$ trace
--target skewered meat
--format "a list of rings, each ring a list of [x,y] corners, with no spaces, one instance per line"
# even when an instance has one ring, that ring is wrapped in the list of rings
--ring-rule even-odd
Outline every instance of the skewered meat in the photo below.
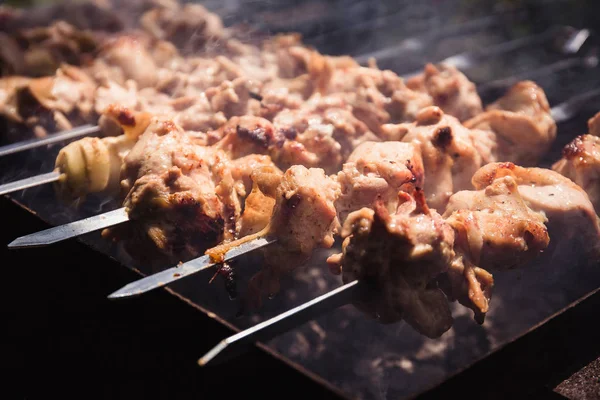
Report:
[[[16,96],[18,114],[27,126],[34,128],[37,136],[45,136],[47,132],[70,129],[76,124],[90,121],[94,117],[93,108],[93,101],[96,84],[82,71],[76,67],[63,65],[54,76],[32,79],[28,84],[17,89]]]
[[[92,69],[94,77],[98,80],[104,79],[114,81],[123,85],[127,79],[131,79],[135,81],[139,88],[151,87],[155,85],[158,79],[158,69],[145,44],[140,37],[133,36],[120,36],[105,45],[96,62]]]
[[[423,188],[424,175],[423,164],[418,145],[413,143],[393,142],[365,142],[356,148],[336,177],[341,186],[341,192],[335,203],[339,221],[345,221],[349,213],[364,207],[372,208],[379,201],[386,205],[392,214],[398,206],[398,193],[405,185],[412,185]]]
[[[225,210],[223,203],[217,194],[217,176],[225,171],[219,171],[219,163],[228,161],[226,154],[214,149],[196,145],[191,137],[183,132],[180,127],[168,121],[154,121],[143,134],[125,158],[121,174],[121,187],[125,196],[124,204],[131,220],[126,226],[113,228],[107,232],[108,237],[127,238],[126,245],[128,252],[137,255],[136,250],[146,256],[149,250],[156,249],[160,253],[176,255],[197,255],[199,250],[208,243],[220,241],[223,236]]]
[[[600,141],[600,137],[587,134],[576,137],[573,141],[566,145],[562,152],[563,157],[552,166],[552,169],[568,178],[585,190],[593,204],[596,211],[600,210]]]
[[[494,137],[490,132],[465,128],[456,118],[445,114],[439,107],[434,106],[423,109],[417,114],[415,122],[395,125],[384,125],[385,136],[387,140],[415,143],[419,146],[426,176],[424,183],[424,188],[429,206],[437,210],[444,210],[450,196],[457,191],[470,188],[470,180],[474,173],[483,165],[494,160]]]
[[[284,142],[285,138],[282,132],[274,127],[271,122],[263,118],[251,116],[232,117],[223,127],[218,130],[209,134],[211,140],[222,139],[215,143],[215,147],[223,150],[233,158],[237,158],[253,154],[268,154],[273,155],[276,148],[280,148]]]
[[[578,136],[571,142],[565,146],[562,152],[562,159],[556,162],[552,167],[553,170],[565,176],[584,189],[589,197],[597,214],[600,210],[600,137],[596,136],[600,133],[600,112],[588,121],[588,126],[589,134]]]
[[[322,169],[304,167],[297,164],[286,171],[280,181],[267,177],[271,183],[278,183],[276,189],[260,183],[262,193],[275,194],[275,203],[269,225],[265,228],[266,234],[277,237],[278,241],[264,250],[264,265],[260,272],[255,275],[249,284],[250,300],[259,301],[262,294],[273,295],[279,291],[279,279],[306,261],[317,247],[330,248],[334,242],[334,234],[340,229],[333,201],[339,196],[339,185],[334,179],[327,177]],[[256,176],[257,182],[263,179]]]
[[[481,182],[481,177],[491,166],[485,166],[473,176],[473,182],[477,190],[459,191],[452,196],[443,216],[447,222],[455,231],[455,241],[454,248],[458,257],[451,265],[447,274],[449,287],[445,289],[449,298],[458,299],[460,303],[474,310],[476,319],[481,323],[488,308],[494,279],[487,271],[511,269],[525,265],[537,257],[547,248],[550,239],[545,224],[547,220],[543,213],[534,211],[527,205],[520,193],[516,180],[513,176],[499,176],[486,182]]]
[[[448,303],[444,294],[435,284],[435,277],[446,271],[454,255],[452,247],[455,234],[435,210],[431,210],[427,207],[423,193],[417,190],[413,195],[402,191],[398,193],[399,201],[397,210],[391,214],[383,203],[372,208],[363,208],[350,214],[344,223],[342,234],[344,241],[342,256],[332,257],[327,261],[341,266],[343,283],[359,279],[371,287],[368,296],[355,301],[355,305],[369,315],[383,323],[393,323],[404,319],[416,330],[429,337],[439,337],[451,327],[453,322]]]
[[[268,226],[272,215],[275,204],[275,194],[270,191],[279,186],[283,173],[278,168],[265,162],[265,160],[260,160],[262,166],[256,166],[251,162],[245,164],[248,166],[252,165],[252,170],[244,172],[244,180],[249,178],[252,183],[251,190],[245,200],[244,205],[244,209],[239,221],[237,234],[238,238],[251,237],[255,234],[259,233]],[[233,170],[234,178],[236,175],[236,169]],[[239,160],[240,161],[248,158],[246,157]],[[234,164],[238,161],[237,159]]]
[[[473,178],[473,183],[476,188],[481,189],[495,179],[505,176],[512,176],[517,183],[519,192],[528,207],[537,212],[543,213],[548,220],[546,224],[550,238],[550,247],[544,254],[544,258],[550,258],[562,255],[574,257],[573,251],[580,246],[583,254],[586,254],[590,262],[596,262],[598,258],[600,230],[598,218],[586,192],[571,180],[552,170],[540,168],[525,168],[509,163],[493,163],[482,168]]]
[[[482,102],[478,95],[474,83],[468,80],[465,75],[452,65],[443,63],[436,66],[432,64],[427,64],[424,69],[423,73],[408,80],[406,85],[411,89],[420,91],[429,94],[433,100],[433,104],[439,107],[447,114],[454,116],[460,121],[465,121],[473,117],[482,112]]]
[[[472,129],[488,130],[495,133],[497,144],[497,161],[510,161],[526,167],[535,165],[543,154],[546,153],[556,136],[556,125],[551,115],[549,105],[545,94],[541,88],[532,81],[523,81],[516,84],[501,98],[487,107],[485,112],[480,114],[465,122],[465,126]]]
[[[571,182],[552,171],[538,168],[522,168],[510,163],[491,163],[481,168],[472,179],[476,190],[460,191],[452,196],[443,218],[427,207],[422,190],[407,191],[408,185],[398,195],[400,199],[398,208],[393,214],[383,202],[372,208],[364,208],[350,213],[343,226],[343,253],[327,259],[334,271],[341,271],[345,283],[359,278],[370,285],[372,290],[366,297],[360,299],[356,305],[368,314],[378,318],[383,322],[393,322],[404,319],[418,331],[430,337],[438,337],[451,327],[452,321],[446,301],[457,300],[474,311],[476,320],[482,324],[489,307],[494,278],[487,270],[513,269],[542,261],[551,239],[561,242],[566,239],[573,240],[574,234],[561,235],[566,219],[579,215],[578,228],[572,228],[597,250],[600,234],[596,217],[591,215],[583,191]],[[568,198],[561,209],[544,198],[553,191],[565,193]]]
[[[343,98],[346,103],[352,106],[354,115],[376,134],[380,136],[382,124],[414,121],[418,111],[434,104],[429,94],[411,90],[398,75],[388,70],[382,71],[376,68],[350,66],[334,69],[327,93],[332,94],[337,94]]]
[[[277,154],[272,156],[284,169],[298,163],[308,167],[323,168],[326,173],[336,173],[350,154],[361,142],[378,140],[377,136],[371,132],[365,124],[353,115],[353,108],[337,96],[325,96],[315,95],[300,107],[292,110],[284,110],[277,114],[273,120],[273,125],[282,132],[286,138]]]

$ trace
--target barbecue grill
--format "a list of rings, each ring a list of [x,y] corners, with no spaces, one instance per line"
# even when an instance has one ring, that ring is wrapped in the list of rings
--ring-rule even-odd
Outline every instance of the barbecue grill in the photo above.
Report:
[[[454,308],[455,326],[439,339],[426,339],[404,324],[384,325],[369,320],[351,306],[340,307],[265,342],[265,348],[298,370],[346,397],[368,399],[430,398],[461,392],[459,388],[468,383],[469,391],[487,394],[483,397],[505,398],[524,388],[515,381],[529,379],[528,389],[539,394],[576,393],[565,383],[553,390],[566,376],[564,371],[557,373],[555,365],[582,365],[598,354],[597,328],[575,329],[589,325],[587,321],[600,304],[600,268],[596,265],[578,265],[557,255],[553,265],[516,272],[495,273],[494,303],[483,327],[474,324],[467,309]],[[300,2],[204,2],[207,7],[222,16],[226,25],[245,24],[249,36],[290,30],[302,33],[306,42],[326,54],[350,54],[362,63],[375,58],[379,67],[390,69],[403,76],[411,76],[427,62],[448,61],[456,66],[475,82],[485,104],[493,100],[519,79],[534,79],[545,91],[559,121],[557,140],[540,165],[548,167],[559,158],[563,146],[586,129],[586,121],[600,109],[600,78],[598,62],[598,34],[591,8],[578,7],[568,1],[498,2],[494,6],[466,1],[422,1],[417,3],[398,1],[308,1]],[[322,264],[327,252],[319,251],[307,264],[282,281],[282,291],[256,312],[240,316],[239,303],[230,299],[219,280],[210,283],[205,273],[172,284],[166,289],[226,326],[241,331],[340,287],[340,279],[328,273]],[[51,185],[41,185],[8,195],[13,202],[51,225],[59,225],[119,208],[114,201],[92,196],[80,209],[67,208],[57,202]],[[3,182],[11,182],[52,170],[60,145],[42,147],[0,158]],[[141,275],[157,272],[137,263],[94,232],[78,239],[106,258],[106,262],[117,262]],[[240,260],[239,281],[243,283],[260,267],[251,253]],[[521,360],[521,368],[515,368],[514,358]]]

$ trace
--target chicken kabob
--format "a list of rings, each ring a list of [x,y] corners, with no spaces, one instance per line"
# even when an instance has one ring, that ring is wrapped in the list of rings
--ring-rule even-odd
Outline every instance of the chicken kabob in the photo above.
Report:
[[[467,185],[464,171],[475,171],[486,163],[492,161],[493,153],[499,148],[492,132],[466,129],[455,118],[446,115],[437,107],[429,107],[422,110],[414,123],[385,127],[390,131],[403,133],[403,142],[367,142],[357,147],[343,167],[342,171],[334,176],[327,176],[323,170],[316,168],[309,169],[299,166],[292,166],[284,175],[283,180],[267,179],[271,183],[281,183],[277,190],[265,188],[264,193],[276,193],[274,210],[270,222],[262,231],[207,251],[213,262],[223,262],[230,250],[261,237],[277,237],[277,243],[266,248],[265,267],[251,282],[251,291],[257,292],[256,299],[265,293],[271,294],[277,291],[279,277],[307,259],[315,248],[321,246],[328,248],[333,245],[333,237],[339,230],[339,221],[344,221],[349,213],[364,207],[374,208],[376,199],[383,199],[393,213],[398,200],[397,195],[401,186],[416,181],[420,182],[417,188],[428,187],[427,176],[428,167],[438,175],[446,177],[449,181],[431,185],[432,191],[426,198],[443,210],[450,194]],[[186,272],[182,273],[174,268],[129,285],[110,296],[114,298],[124,297],[156,288],[193,273],[193,269],[181,268]],[[481,135],[488,138],[487,151],[477,151],[473,140]],[[261,179],[258,172],[251,176],[257,183]],[[489,154],[489,160],[482,159],[481,154]],[[538,95],[531,97],[532,101],[539,102]],[[539,107],[541,112],[548,112],[547,108]],[[290,217],[299,218],[294,222]],[[545,139],[550,135],[540,135]]]
[[[297,56],[295,69],[299,75],[294,78],[276,78],[265,83],[256,96],[249,96],[250,91],[246,88],[238,93],[227,85],[224,89],[207,90],[207,95],[200,97],[227,110],[224,116],[240,114],[248,121],[247,114],[263,117],[272,122],[283,135],[278,141],[283,147],[276,158],[282,168],[298,163],[309,166],[323,166],[329,173],[338,171],[341,163],[358,143],[365,140],[381,140],[369,129],[369,124],[381,131],[378,122],[413,121],[417,109],[434,102],[429,95],[413,91],[407,88],[400,77],[390,71],[382,71],[374,67],[361,67],[344,57],[324,57],[299,45],[296,41],[281,36],[278,41],[284,41],[282,49],[278,52],[285,61],[293,54]],[[214,144],[224,136],[229,136],[220,146],[229,146],[237,153],[234,137],[225,134],[232,131],[223,127],[204,133],[195,130],[211,128],[203,116],[218,116],[212,112],[204,112],[192,107],[195,113],[167,112],[177,122],[196,137],[196,142],[202,139],[208,144]],[[443,76],[432,75],[430,79],[436,78],[448,88],[446,98],[453,99],[453,104],[463,102],[476,103],[478,98],[473,85],[456,69],[449,67]],[[128,216],[121,210],[109,215],[97,216],[103,220],[99,225],[89,219],[79,221],[77,230],[63,229],[61,235],[44,236],[51,243],[87,232],[85,226],[95,229],[126,221]],[[253,128],[240,130],[245,139],[257,141],[257,132]],[[254,152],[265,153],[265,141],[255,147]],[[203,121],[190,127],[190,114]],[[68,173],[54,173],[52,179],[68,178]],[[313,81],[328,82],[323,89],[309,83]],[[146,110],[144,106],[134,105],[133,111]],[[171,103],[186,103],[178,98]],[[75,191],[85,195],[85,190]],[[80,147],[78,142],[71,147]],[[119,169],[111,165],[111,170]],[[88,164],[87,169],[94,168]]]
[[[232,116],[257,115],[270,119],[284,109],[296,109],[314,93],[336,93],[342,101],[353,104],[356,114],[369,125],[378,129],[380,123],[413,120],[415,111],[436,101],[426,90],[414,91],[404,85],[400,77],[390,71],[362,67],[348,57],[328,57],[306,47],[296,35],[281,35],[265,40],[260,46],[245,44],[232,37],[221,38],[224,42],[219,55],[183,57],[174,46],[151,29],[150,36],[145,31],[122,34],[107,38],[98,46],[97,55],[91,64],[78,68],[68,65],[60,66],[55,76],[32,79],[6,78],[5,85],[0,85],[0,109],[13,119],[32,127],[40,138],[0,148],[0,156],[103,131],[93,125],[87,125],[71,130],[80,121],[94,122],[110,105],[118,104],[133,111],[142,111],[169,117],[179,124],[184,130],[200,134],[219,128]],[[473,85],[454,67],[444,67],[444,73],[428,74],[427,80],[438,80],[438,95],[452,100],[452,104],[482,104]],[[48,182],[49,174],[43,174],[0,187],[0,192],[4,193]],[[62,129],[63,134],[47,136],[47,131]]]
[[[420,333],[430,338],[438,338],[454,325],[448,302],[456,300],[474,311],[475,321],[482,323],[489,308],[494,282],[490,271],[531,267],[549,262],[557,248],[571,248],[571,262],[577,254],[572,245],[585,246],[587,251],[579,257],[598,260],[600,256],[600,227],[592,205],[584,190],[567,178],[549,169],[520,167],[512,163],[489,163],[478,170],[471,180],[475,189],[460,191],[451,196],[448,206],[442,215],[428,207],[422,190],[408,183],[398,194],[397,208],[392,210],[380,199],[374,208],[366,207],[350,213],[342,228],[342,253],[328,258],[328,262],[335,273],[341,274],[344,285],[339,288],[224,340],[199,360],[200,365],[224,361],[257,341],[266,341],[326,312],[350,302],[371,318],[385,324],[396,323],[403,320]]]
[[[583,135],[578,136],[564,147],[562,153],[562,158],[552,165],[552,169],[570,179],[580,186],[586,191],[592,202],[597,213],[600,211],[600,113],[598,113],[588,120],[588,133]]]

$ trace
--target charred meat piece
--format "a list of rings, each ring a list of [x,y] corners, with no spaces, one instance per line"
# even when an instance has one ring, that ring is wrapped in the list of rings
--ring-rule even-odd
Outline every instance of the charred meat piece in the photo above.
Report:
[[[251,116],[232,117],[219,131],[211,134],[211,138],[221,139],[214,146],[224,151],[233,158],[237,158],[252,154],[272,154],[278,150],[283,144],[285,137],[281,131],[276,129],[271,122],[263,118]]]
[[[19,113],[19,108],[17,94],[19,90],[26,88],[31,81],[31,78],[18,76],[12,76],[8,77],[0,78],[0,116],[9,121],[17,123],[24,123],[23,117]]]
[[[427,64],[424,69],[423,73],[407,81],[407,86],[412,89],[426,93],[432,97],[434,105],[438,106],[446,113],[455,117],[460,121],[465,121],[481,113],[483,108],[474,83],[468,80],[468,78],[454,66],[447,64],[434,65],[432,64]]]
[[[439,107],[433,106],[422,109],[418,114],[415,122],[384,126],[385,136],[388,140],[412,143],[419,145],[425,173],[424,191],[427,197],[428,206],[443,211],[450,196],[456,191],[470,188],[472,175],[483,165],[495,160],[493,152],[495,148],[494,136],[491,132],[467,129],[455,117],[445,114]]]
[[[451,328],[453,321],[446,296],[436,285],[436,277],[446,271],[454,256],[453,245],[454,233],[437,212],[428,208],[421,190],[413,193],[399,192],[398,208],[392,214],[382,202],[373,208],[363,208],[350,214],[344,223],[342,231],[343,242],[343,254],[328,258],[328,262],[336,268],[341,268],[342,278],[345,283],[358,279],[370,286],[369,295],[356,301],[355,305],[368,315],[383,323],[392,323],[404,320],[417,331],[430,338],[437,338]]]
[[[516,84],[501,98],[487,107],[486,111],[464,122],[465,126],[472,129],[488,130],[496,134],[497,152],[496,160],[502,162],[509,161],[527,167],[535,165],[552,144],[556,136],[557,127],[551,115],[547,98],[543,90],[532,81],[523,81]]]

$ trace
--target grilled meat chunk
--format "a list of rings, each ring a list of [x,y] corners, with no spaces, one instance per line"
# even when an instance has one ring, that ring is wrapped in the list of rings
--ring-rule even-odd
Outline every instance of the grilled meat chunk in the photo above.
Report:
[[[541,260],[546,263],[553,257],[559,256],[569,258],[571,262],[584,255],[583,259],[596,264],[600,253],[600,231],[598,219],[593,206],[586,192],[579,186],[569,179],[554,171],[542,168],[525,168],[509,163],[491,163],[479,170],[473,178],[473,183],[476,189],[482,189],[495,180],[505,176],[513,177],[518,186],[519,193],[529,208],[536,212],[542,213],[548,220],[546,224],[550,238],[550,245]]]
[[[335,205],[340,221],[345,221],[349,213],[365,207],[372,208],[378,202],[383,202],[391,213],[395,212],[398,204],[398,192],[407,186],[423,187],[424,173],[419,146],[413,143],[393,142],[365,142],[356,148],[337,176],[341,191],[340,196],[335,200]]]
[[[178,257],[196,256],[211,244],[222,240],[225,228],[231,221],[225,219],[236,213],[234,201],[230,197],[233,191],[218,187],[222,181],[227,180],[228,169],[222,165],[228,162],[228,157],[221,151],[198,145],[176,125],[170,121],[155,121],[148,128],[125,158],[122,173],[121,188],[126,195],[123,203],[130,217],[128,224],[110,229],[108,235],[117,238],[125,239],[128,252],[143,259],[152,257],[154,253]]]
[[[297,166],[290,167],[279,180],[268,170],[266,180],[258,176],[253,176],[264,194],[274,196],[275,202],[271,219],[265,233],[277,237],[277,242],[263,250],[265,262],[262,270],[252,278],[249,289],[250,301],[259,303],[263,294],[274,294],[278,292],[280,278],[308,260],[315,248],[330,248],[334,242],[334,236],[339,228],[334,202],[339,194],[339,185],[334,179],[327,177],[322,169]],[[267,184],[277,184],[276,188]]]
[[[423,108],[418,114],[415,122],[384,126],[385,137],[389,140],[413,143],[419,146],[425,172],[424,191],[427,197],[427,202],[429,206],[437,210],[444,210],[450,196],[457,191],[470,188],[471,177],[484,164],[494,160],[493,152],[495,147],[494,137],[491,132],[467,129],[454,117],[446,114],[437,106]]]
[[[551,115],[547,98],[543,90],[532,81],[523,81],[516,84],[501,98],[487,107],[486,111],[464,122],[465,126],[472,129],[488,130],[494,132],[496,136],[497,148],[496,160],[502,162],[509,161],[527,167],[535,165],[543,154],[545,154],[555,139],[557,127]]]
[[[344,223],[342,234],[344,239],[342,255],[330,257],[327,261],[341,269],[344,283],[358,279],[370,286],[369,294],[355,302],[356,306],[367,314],[383,323],[391,323],[404,320],[416,330],[429,338],[438,338],[452,326],[453,321],[446,296],[436,285],[435,278],[445,272],[454,256],[453,245],[454,233],[437,212],[428,208],[421,190],[416,190],[413,194],[402,191],[398,193],[398,208],[392,214],[382,202],[372,208],[363,208],[350,214]]]
[[[563,148],[561,159],[553,164],[552,169],[568,178],[585,190],[593,205],[597,214],[600,209],[600,136],[600,112],[588,120],[588,134],[578,136]]]
[[[482,112],[483,108],[474,83],[468,80],[466,76],[455,67],[449,64],[444,64],[434,65],[430,63],[425,66],[423,73],[408,80],[406,85],[411,89],[420,91],[429,94],[433,100],[433,104],[441,108],[445,113],[453,116],[460,121],[465,121],[473,117]]]
[[[474,310],[476,320],[482,324],[489,307],[493,285],[493,278],[488,271],[512,269],[526,265],[536,258],[547,248],[550,239],[545,224],[547,220],[543,213],[532,210],[522,198],[515,178],[511,176],[503,176],[490,181],[486,186],[475,184],[478,190],[459,191],[452,196],[443,216],[447,223],[455,230],[455,240],[454,247],[457,257],[451,265],[446,276],[449,284],[445,290],[450,299],[457,299],[462,304]],[[479,179],[480,170],[473,179]]]

